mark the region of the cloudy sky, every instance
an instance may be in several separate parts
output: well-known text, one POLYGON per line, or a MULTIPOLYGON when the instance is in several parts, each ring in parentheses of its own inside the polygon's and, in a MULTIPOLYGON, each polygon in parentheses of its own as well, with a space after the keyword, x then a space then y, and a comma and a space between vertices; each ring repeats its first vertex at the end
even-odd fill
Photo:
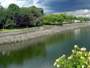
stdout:
POLYGON ((24 6, 27 7, 32 5, 36 5, 35 6, 43 8, 46 12, 55 12, 66 11, 71 10, 84 9, 90 9, 90 0, 0 0, 2 6, 3 4, 4 7, 8 7, 9 4, 14 3, 20 6, 20 7, 24 6))

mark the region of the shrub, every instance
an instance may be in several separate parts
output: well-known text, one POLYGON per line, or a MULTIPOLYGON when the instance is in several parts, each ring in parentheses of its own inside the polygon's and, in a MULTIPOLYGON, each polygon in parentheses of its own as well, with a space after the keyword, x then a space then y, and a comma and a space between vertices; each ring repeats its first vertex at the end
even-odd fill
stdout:
POLYGON ((58 68, 90 68, 90 52, 85 50, 87 49, 85 48, 80 48, 76 45, 75 44, 73 51, 72 49, 72 54, 71 55, 67 57, 66 55, 63 55, 57 59, 56 60, 54 64, 55 67, 58 68))
POLYGON ((43 23, 41 23, 41 19, 40 19, 43 15, 44 13, 42 8, 38 8, 34 6, 26 8, 27 7, 21 7, 21 9, 18 5, 14 4, 10 4, 7 9, 5 8, 0 7, 0 29, 9 28, 22 28, 35 26, 39 26, 43 23))
POLYGON ((43 25, 40 18, 36 18, 38 19, 33 20, 33 24, 31 25, 35 26, 39 26, 43 25))
POLYGON ((47 15, 43 17, 43 23, 47 25, 62 25, 64 20, 64 17, 60 14, 49 14, 51 15, 47 15))
POLYGON ((4 28, 9 29, 15 28, 16 24, 15 26, 14 20, 8 19, 7 19, 5 24, 4 27, 4 28))

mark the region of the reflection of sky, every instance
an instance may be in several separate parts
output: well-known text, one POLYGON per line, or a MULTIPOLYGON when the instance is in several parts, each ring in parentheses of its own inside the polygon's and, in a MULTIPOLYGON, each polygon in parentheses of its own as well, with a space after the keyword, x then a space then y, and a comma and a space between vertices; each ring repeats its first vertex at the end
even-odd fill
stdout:
POLYGON ((39 7, 43 7, 44 8, 46 12, 56 12, 70 10, 82 9, 86 9, 90 8, 90 0, 0 0, 1 4, 4 6, 8 6, 8 4, 13 3, 14 3, 20 6, 28 6, 35 5, 39 7))

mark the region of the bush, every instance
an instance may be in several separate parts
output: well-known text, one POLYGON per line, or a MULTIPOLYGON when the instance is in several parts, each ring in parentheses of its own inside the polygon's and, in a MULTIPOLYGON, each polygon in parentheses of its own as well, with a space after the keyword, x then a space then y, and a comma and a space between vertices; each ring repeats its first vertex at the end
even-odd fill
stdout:
POLYGON ((71 55, 67 57, 66 55, 63 55, 57 59, 56 60, 54 64, 55 67, 58 68, 90 68, 90 52, 85 50, 87 49, 85 48, 80 48, 76 45, 75 44, 73 51, 72 49, 72 54, 71 55))
POLYGON ((35 18, 37 19, 33 20, 33 24, 32 24, 35 28, 35 26, 39 26, 43 25, 42 20, 41 22, 41 18, 35 18))
POLYGON ((43 14, 43 9, 42 8, 38 8, 34 6, 26 8, 27 7, 22 7, 21 9, 18 5, 14 4, 10 4, 7 9, 5 8, 0 8, 0 29, 2 29, 7 28, 5 29, 9 28, 7 29, 14 28, 22 28, 35 26, 39 26, 43 23, 41 23, 41 19, 39 19, 43 16, 44 12, 43 14))
POLYGON ((64 17, 60 14, 49 14, 51 15, 44 16, 43 19, 43 23, 47 25, 63 25, 64 17))
POLYGON ((63 25, 65 23, 77 23, 74 21, 80 21, 80 23, 85 22, 90 20, 90 18, 84 17, 77 17, 72 15, 60 14, 49 14, 45 16, 43 16, 43 22, 42 20, 43 24, 48 25, 63 25))
POLYGON ((4 27, 4 28, 9 29, 15 28, 16 24, 15 26, 14 20, 8 19, 7 19, 5 24, 4 27))

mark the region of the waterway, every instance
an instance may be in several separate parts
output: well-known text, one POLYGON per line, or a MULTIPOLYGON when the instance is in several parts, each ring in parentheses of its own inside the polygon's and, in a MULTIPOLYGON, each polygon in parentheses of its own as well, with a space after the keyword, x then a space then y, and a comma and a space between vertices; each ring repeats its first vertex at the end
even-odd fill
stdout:
POLYGON ((54 68, 53 65, 54 62, 56 58, 60 57, 63 54, 69 55, 71 53, 71 49, 72 50, 74 45, 76 44, 80 46, 81 47, 86 47, 88 51, 89 49, 90 51, 90 27, 83 27, 85 28, 80 28, 73 30, 67 31, 60 33, 44 37, 42 41, 42 39, 40 40, 36 40, 38 41, 32 44, 29 44, 30 39, 29 41, 28 39, 28 43, 22 44, 23 45, 31 45, 27 47, 26 48, 10 52, 6 54, 0 54, 0 68, 54 68))

